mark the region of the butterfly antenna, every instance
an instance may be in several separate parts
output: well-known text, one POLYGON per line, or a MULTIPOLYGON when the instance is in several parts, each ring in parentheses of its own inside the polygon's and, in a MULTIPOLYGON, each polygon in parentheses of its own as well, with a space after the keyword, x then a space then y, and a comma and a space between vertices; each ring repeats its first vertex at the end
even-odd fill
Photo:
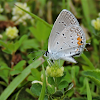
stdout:
MULTIPOLYGON (((34 60, 41 54, 42 54, 46 51, 43 51, 40 53, 35 57, 32 59, 34 60)), ((34 52, 30 52, 29 54, 36 52, 38 51, 32 51, 34 52)), ((42 50, 37 50, 40 51, 42 50)))

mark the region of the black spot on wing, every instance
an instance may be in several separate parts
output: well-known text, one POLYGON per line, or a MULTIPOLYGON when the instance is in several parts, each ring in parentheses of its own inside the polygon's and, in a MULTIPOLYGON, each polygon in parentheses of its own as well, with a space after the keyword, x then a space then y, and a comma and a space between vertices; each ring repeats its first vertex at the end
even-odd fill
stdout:
POLYGON ((80 54, 80 52, 79 52, 75 54, 71 57, 75 56, 79 56, 80 54))

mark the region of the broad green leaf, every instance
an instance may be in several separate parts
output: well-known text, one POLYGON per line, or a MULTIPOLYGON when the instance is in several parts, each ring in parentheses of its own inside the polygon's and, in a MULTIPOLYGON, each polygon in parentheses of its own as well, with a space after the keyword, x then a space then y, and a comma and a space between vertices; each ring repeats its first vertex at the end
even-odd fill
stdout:
POLYGON ((52 85, 56 84, 55 83, 53 77, 48 77, 48 83, 52 85))
POLYGON ((36 39, 41 42, 44 41, 46 41, 49 36, 51 29, 48 27, 42 22, 38 21, 36 25, 36 27, 31 27, 28 29, 32 32, 33 36, 35 36, 36 39))
POLYGON ((0 81, 0 84, 3 86, 7 87, 7 85, 4 81, 0 81))
POLYGON ((27 79, 29 81, 34 81, 36 79, 31 75, 29 75, 27 79))
POLYGON ((16 96, 16 99, 13 100, 34 100, 34 96, 33 98, 29 93, 26 92, 26 88, 21 88, 18 92, 16 96))
POLYGON ((58 86, 59 89, 62 89, 67 87, 68 86, 68 82, 66 81, 61 81, 58 86))
POLYGON ((40 81, 41 77, 41 74, 37 69, 33 68, 32 67, 31 72, 34 78, 34 80, 36 80, 40 81))
POLYGON ((20 48, 22 52, 23 50, 23 52, 27 50, 28 49, 33 49, 31 48, 38 49, 39 45, 37 41, 35 40, 37 39, 27 39, 25 40, 24 40, 21 47, 20 48))
POLYGON ((14 48, 15 46, 14 51, 15 52, 16 52, 18 48, 22 45, 23 41, 27 38, 27 35, 23 35, 20 39, 20 41, 19 39, 16 43, 15 41, 14 48))
POLYGON ((0 21, 7 21, 8 19, 6 18, 8 17, 0 14, 0 21))
POLYGON ((12 55, 14 52, 15 47, 14 49, 14 43, 12 42, 10 43, 8 43, 8 47, 10 50, 12 55))
POLYGON ((8 44, 0 40, 0 45, 3 46, 2 50, 7 53, 10 54, 13 52, 8 48, 8 44))
POLYGON ((49 86, 51 85, 47 85, 47 92, 50 94, 54 94, 55 90, 55 87, 53 85, 49 86))
POLYGON ((62 91, 58 90, 52 95, 55 97, 59 97, 63 96, 63 95, 62 91))
POLYGON ((38 98, 38 96, 34 95, 29 88, 26 88, 26 92, 28 93, 35 98, 38 98))
POLYGON ((21 61, 16 64, 18 65, 15 65, 13 69, 17 70, 16 69, 22 70, 24 65, 26 64, 26 61, 25 60, 21 60, 21 61))
POLYGON ((69 73, 71 69, 71 66, 68 66, 64 68, 64 70, 66 73, 65 78, 64 76, 63 80, 67 80, 68 83, 72 82, 71 74, 69 73), (69 71, 69 69, 70 69, 70 70, 69 71))
POLYGON ((82 65, 83 70, 91 70, 91 68, 90 67, 86 65, 82 65))
POLYGON ((61 77, 56 77, 55 80, 56 84, 59 84, 63 79, 66 75, 66 72, 63 73, 65 74, 61 77))
POLYGON ((13 92, 22 81, 31 73, 31 69, 33 68, 37 68, 42 62, 41 60, 37 60, 35 61, 28 66, 23 70, 21 74, 14 78, 13 80, 9 85, 3 92, 0 97, 0 100, 6 100, 13 92))
POLYGON ((8 83, 9 71, 10 70, 12 70, 5 64, 7 63, 1 62, 0 63, 0 77, 7 83, 8 83))
POLYGON ((96 85, 100 86, 100 70, 98 69, 96 70, 84 71, 81 73, 92 80, 90 81, 93 81, 96 85))
POLYGON ((33 94, 33 95, 40 96, 42 86, 40 85, 42 84, 36 83, 34 85, 33 83, 30 89, 33 94))
POLYGON ((16 75, 22 72, 23 70, 23 66, 24 66, 26 62, 27 61, 24 60, 20 61, 17 65, 16 64, 10 72, 10 75, 13 75, 11 76, 16 75))

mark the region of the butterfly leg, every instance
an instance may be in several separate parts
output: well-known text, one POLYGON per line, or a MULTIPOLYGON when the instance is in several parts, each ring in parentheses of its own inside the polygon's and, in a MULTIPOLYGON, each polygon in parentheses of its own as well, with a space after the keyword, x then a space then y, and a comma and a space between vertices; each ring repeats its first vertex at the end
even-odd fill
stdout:
POLYGON ((47 61, 50 67, 51 66, 52 66, 53 63, 52 63, 50 59, 47 59, 47 61))
POLYGON ((59 68, 60 66, 60 60, 59 58, 58 62, 59 68))

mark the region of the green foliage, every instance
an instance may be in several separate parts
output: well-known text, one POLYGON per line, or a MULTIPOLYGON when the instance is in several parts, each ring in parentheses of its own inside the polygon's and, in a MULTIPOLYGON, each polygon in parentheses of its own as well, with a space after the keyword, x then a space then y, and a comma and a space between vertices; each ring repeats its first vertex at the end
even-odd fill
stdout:
POLYGON ((32 33, 35 38, 40 42, 46 41, 49 36, 51 29, 44 24, 42 24, 44 23, 39 21, 35 24, 37 25, 34 27, 31 26, 29 29, 32 33))
POLYGON ((40 96, 42 86, 39 84, 33 84, 30 89, 33 94, 33 95, 40 96))
MULTIPOLYGON (((43 100, 99 100, 100 98, 100 57, 100 31, 96 30, 95 27, 92 26, 91 21, 92 20, 100 17, 97 17, 100 10, 99 5, 100 5, 100 1, 92 0, 61 0, 63 1, 55 0, 30 0, 26 1, 22 0, 21 1, 17 0, 1 0, 0 3, 1 6, 0 11, 0 80, 0 100, 38 100, 36 99, 43 100), (91 44, 89 47, 87 44, 87 47, 88 51, 84 51, 84 53, 80 55, 82 56, 74 59, 76 59, 78 63, 77 64, 73 64, 62 61, 61 60, 59 66, 64 67, 63 77, 53 77, 47 76, 47 72, 46 74, 45 69, 49 65, 44 60, 42 50, 43 52, 47 50, 47 45, 52 26, 49 23, 53 24, 57 16, 62 9, 66 9, 71 10, 71 11, 76 17, 79 21, 82 26, 84 26, 83 29, 86 34, 87 42, 89 41, 91 44), (9 39, 7 35, 6 34, 6 30, 9 26, 17 28, 19 32, 17 37, 13 39, 9 39), (32 16, 28 19, 24 19, 26 18, 26 16, 22 17, 24 13, 29 15, 32 16), (23 3, 23 8, 16 4, 16 2, 23 3), (16 21, 13 20, 13 16, 18 21, 20 22, 16 24, 16 21), (15 7, 20 8, 13 12, 15 7), (25 8, 30 9, 30 11, 26 11, 25 8), (24 8, 24 3, 28 3, 27 4, 24 8), (16 17, 13 13, 17 13, 16 17), (1 8, 3 8, 3 11, 1 11, 1 8), (21 15, 20 17, 17 16, 21 15), (40 66, 45 66, 43 67, 40 66)), ((12 36, 14 35, 11 31, 12 36)), ((57 67, 58 66, 58 62, 55 63, 57 63, 57 67)), ((53 66, 52 64, 53 68, 56 64, 55 64, 53 66)))
POLYGON ((100 70, 98 68, 97 70, 89 71, 83 71, 83 75, 84 75, 92 80, 96 85, 100 86, 100 70))

